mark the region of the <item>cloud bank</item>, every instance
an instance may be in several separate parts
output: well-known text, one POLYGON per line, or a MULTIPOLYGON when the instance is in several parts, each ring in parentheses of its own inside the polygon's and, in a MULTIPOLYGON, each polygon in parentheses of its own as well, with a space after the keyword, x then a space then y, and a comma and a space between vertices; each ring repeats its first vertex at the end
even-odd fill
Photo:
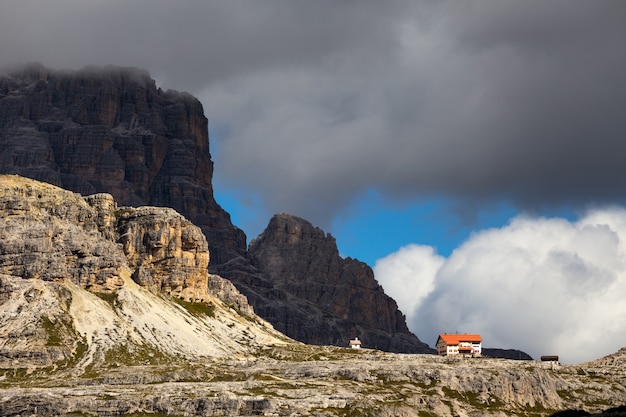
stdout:
POLYGON ((626 166, 621 160, 625 150, 626 55, 624 51, 626 3, 622 0, 486 1, 365 1, 233 0, 226 2, 192 0, 177 2, 161 0, 61 1, 11 0, 0 3, 0 65, 37 60, 53 68, 75 68, 90 64, 137 66, 148 69, 163 87, 189 91, 200 98, 209 117, 219 185, 256 197, 269 213, 284 211, 299 215, 323 227, 365 191, 374 187, 391 200, 440 194, 482 202, 505 198, 525 208, 554 204, 624 201, 626 166))
POLYGON ((211 114, 225 125, 229 133, 219 140, 221 155, 228 163, 219 174, 230 184, 255 190, 266 197, 271 208, 295 212, 323 226, 342 207, 372 186, 393 200, 418 195, 443 194, 485 203, 503 198, 525 209, 554 205, 624 201, 625 166, 622 162, 626 121, 622 113, 626 91, 626 55, 621 52, 626 27, 617 16, 625 16, 626 4, 613 2, 592 5, 582 2, 480 2, 443 2, 439 6, 423 3, 373 26, 378 43, 339 45, 320 55, 315 65, 270 68, 210 86, 203 95, 211 114))
POLYGON ((536 359, 543 355, 558 354, 563 362, 578 363, 613 353, 626 344, 626 260, 626 209, 620 208, 595 209, 575 222, 557 218, 537 218, 518 216, 503 228, 484 230, 473 235, 446 259, 437 256, 431 248, 417 245, 404 248, 378 261, 374 268, 376 278, 407 316, 408 327, 422 340, 433 346, 439 333, 481 333, 486 347, 515 348, 527 352, 536 359))

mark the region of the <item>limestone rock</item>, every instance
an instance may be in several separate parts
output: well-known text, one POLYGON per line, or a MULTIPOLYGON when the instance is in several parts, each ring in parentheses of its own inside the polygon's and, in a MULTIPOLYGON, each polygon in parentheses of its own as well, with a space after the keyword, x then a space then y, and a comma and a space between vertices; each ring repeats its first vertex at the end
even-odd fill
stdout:
POLYGON ((52 185, 13 175, 0 175, 0 368, 41 368, 93 362, 95 357, 106 361, 107 350, 121 348, 141 353, 166 355, 221 356, 246 353, 262 342, 282 343, 285 338, 253 313, 244 296, 222 278, 211 276, 212 293, 209 289, 209 254, 206 239, 199 228, 172 209, 160 207, 118 208, 110 194, 100 194, 84 197, 52 185))
MULTIPOLYGON (((590 363, 575 365, 483 358, 446 358, 433 355, 393 354, 376 350, 304 345, 285 337, 245 307, 245 298, 221 277, 207 275, 207 243, 197 227, 169 208, 118 208, 110 195, 99 194, 86 197, 46 184, 14 176, 0 176, 0 255, 0 329, 0 416, 124 415, 151 414, 216 416, 291 415, 462 416, 548 415, 559 410, 576 409, 597 412, 626 404, 625 349, 590 363), (166 292, 188 299, 198 297, 193 304, 162 293, 166 292), (145 276, 137 277, 141 267, 145 276)), ((266 279, 253 288, 262 288, 279 300, 309 308, 311 326, 326 325, 330 333, 348 327, 358 329, 364 344, 372 334, 384 337, 385 331, 366 327, 374 319, 350 316, 349 309, 336 311, 334 305, 361 306, 362 300, 352 301, 354 285, 385 321, 392 317, 382 309, 392 306, 367 271, 359 273, 361 266, 339 257, 331 237, 301 219, 279 215, 251 249, 258 266, 281 272, 276 278, 254 274, 257 267, 244 258, 230 260, 246 278, 266 279), (347 313, 345 325, 319 313, 308 293, 328 302, 333 314, 347 313), (294 270, 283 266, 283 259, 302 255, 294 270), (327 294, 335 286, 342 291, 327 294)))
POLYGON ((126 266, 126 260, 123 253, 116 245, 110 223, 98 209, 89 205, 81 196, 49 185, 14 176, 0 176, 0 212, 2 220, 0 224, 0 274, 51 281, 71 280, 74 284, 94 291, 109 292, 121 287, 123 283, 120 275, 122 267, 126 266))
POLYGON ((36 386, 21 386, 18 378, 8 378, 3 381, 0 398, 0 416, 31 415, 54 416, 78 413, 101 415, 148 414, 213 416, 250 416, 257 415, 280 416, 312 415, 327 416, 362 415, 375 416, 442 416, 528 416, 547 417, 559 410, 572 409, 585 410, 589 413, 607 412, 599 415, 622 415, 626 387, 620 381, 624 374, 616 370, 601 376, 584 374, 584 368, 573 366, 547 368, 540 362, 525 362, 496 359, 451 360, 433 355, 402 355, 371 351, 285 344, 281 346, 268 347, 257 357, 240 360, 221 358, 211 361, 210 366, 188 363, 174 370, 169 366, 129 366, 105 367, 94 380, 85 375, 55 381, 54 377, 40 378, 36 386))
MULTIPOLYGON (((209 254, 206 238, 198 227, 172 209, 163 207, 118 207, 111 195, 102 193, 84 197, 48 184, 12 175, 0 175, 0 275, 60 282, 68 280, 78 286, 95 292, 110 293, 124 286, 121 271, 128 268, 134 281, 152 292, 169 294, 189 301, 199 302, 210 299, 208 270, 209 254)), ((230 285, 220 281, 222 277, 211 277, 211 284, 217 293, 244 312, 254 314, 245 298, 230 285)))
POLYGON ((203 301, 208 297, 207 286, 209 255, 206 239, 199 228, 172 209, 152 207, 141 207, 136 209, 130 208, 119 209, 117 228, 124 253, 133 272, 132 280, 154 292, 162 292, 192 301, 203 301))
POLYGON ((81 337, 77 335, 69 320, 62 319, 62 311, 69 308, 72 298, 70 293, 62 284, 33 279, 27 280, 5 275, 0 275, 0 348, 0 369, 29 368, 43 368, 67 361, 82 342, 81 337))
POLYGON ((164 206, 173 208, 202 229, 210 242, 213 262, 220 263, 245 252, 246 238, 243 232, 231 224, 230 217, 214 200, 212 186, 213 164, 209 150, 208 125, 200 102, 188 94, 158 88, 147 72, 136 68, 104 67, 87 67, 79 71, 54 71, 37 63, 0 73, 0 173, 17 174, 59 186, 85 195, 108 192, 120 205, 137 206, 164 206))
MULTIPOLYGON (((264 282, 254 281, 237 281, 242 292, 246 294, 258 313, 272 323, 279 330, 291 337, 308 343, 347 346, 350 339, 358 336, 366 347, 394 352, 417 353, 433 352, 426 344, 420 342, 407 328, 404 315, 399 311, 396 302, 385 294, 383 289, 375 279, 371 268, 358 260, 340 257, 334 238, 303 219, 285 214, 278 214, 273 217, 265 231, 250 244, 249 252, 253 265, 263 272, 264 282), (267 289, 261 298, 259 288, 267 289)), ((233 280, 237 280, 237 275, 228 275, 233 280)))
MULTIPOLYGON (((215 202, 212 187, 213 164, 209 150, 208 127, 200 102, 188 94, 161 90, 144 70, 115 67, 87 67, 79 71, 54 71, 37 63, 10 70, 0 77, 0 173, 13 173, 44 181, 86 195, 93 195, 89 201, 94 208, 107 202, 98 196, 111 195, 120 206, 155 206, 172 208, 201 229, 207 239, 211 255, 210 271, 231 280, 254 304, 258 313, 287 333, 306 343, 330 343, 343 346, 354 336, 366 337, 366 346, 395 351, 414 352, 425 351, 426 346, 407 330, 404 318, 393 302, 375 282, 370 267, 355 260, 338 258, 334 241, 312 238, 325 250, 319 268, 309 271, 320 280, 326 266, 330 275, 318 282, 294 283, 301 288, 291 288, 280 275, 296 274, 301 278, 303 265, 295 261, 301 255, 317 264, 318 259, 308 251, 318 249, 303 243, 280 249, 285 258, 280 266, 257 253, 259 264, 247 253, 245 234, 231 223, 229 215, 215 202), (362 285, 364 293, 360 297, 355 289, 362 285), (381 309, 375 316, 371 312, 373 308, 381 309)), ((183 244, 184 236, 165 236, 154 223, 139 233, 146 240, 132 241, 122 232, 124 246, 130 253, 135 280, 157 291, 163 290, 187 298, 201 298, 195 286, 201 261, 195 266, 187 255, 180 258, 165 246, 165 241, 183 244), (161 275, 150 269, 157 258, 168 268, 184 271, 186 279, 169 271, 161 275), (151 254, 137 255, 135 248, 151 250, 151 254)), ((109 239, 113 239, 112 219, 103 219, 97 229, 109 239)), ((97 210, 97 216, 107 216, 108 210, 97 210)), ((246 303, 233 300, 235 304, 245 307, 246 303)), ((103 278, 91 277, 91 282, 103 278)))
MULTIPOLYGON (((210 295, 203 303, 180 303, 173 298, 150 292, 130 280, 130 271, 124 270, 125 285, 110 294, 94 293, 68 282, 54 282, 10 276, 0 276, 0 290, 3 300, 0 306, 0 380, 28 371, 36 379, 39 372, 56 375, 81 374, 99 369, 118 368, 123 365, 129 366, 165 364, 169 366, 180 363, 183 370, 188 362, 205 361, 223 357, 247 357, 268 344, 285 343, 286 339, 253 314, 244 317, 217 298, 210 295)), ((135 372, 126 381, 151 383, 153 377, 135 372)), ((110 380, 115 381, 115 375, 111 375, 110 380)))
POLYGON ((249 315, 255 315, 255 311, 249 303, 247 298, 237 290, 237 288, 228 280, 218 275, 213 274, 209 274, 208 279, 208 289, 209 293, 215 296, 228 305, 233 307, 242 314, 249 315))

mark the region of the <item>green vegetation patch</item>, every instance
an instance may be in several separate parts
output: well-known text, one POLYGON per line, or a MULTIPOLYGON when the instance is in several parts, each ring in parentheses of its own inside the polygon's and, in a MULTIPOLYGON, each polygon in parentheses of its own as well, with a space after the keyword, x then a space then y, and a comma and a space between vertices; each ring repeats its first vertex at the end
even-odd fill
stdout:
POLYGON ((301 362, 314 361, 335 361, 350 360, 367 354, 367 350, 363 349, 355 349, 327 346, 304 345, 298 343, 286 344, 288 345, 274 346, 270 347, 263 350, 263 355, 266 357, 283 361, 301 362))
MULTIPOLYGON (((455 399, 462 403, 470 405, 477 409, 487 409, 492 410, 505 408, 505 404, 501 400, 494 396, 490 396, 487 400, 481 398, 479 393, 469 391, 461 392, 451 389, 443 385, 442 390, 447 399, 455 399)), ((538 411, 538 407, 532 407, 525 411, 538 411)), ((539 411, 544 411, 541 407, 539 411)))
POLYGON ((47 338, 46 346, 66 346, 66 342, 73 339, 78 335, 72 321, 64 317, 55 317, 54 319, 44 316, 39 319, 41 328, 46 332, 47 338))
MULTIPOLYGON (((28 386, 46 386, 48 379, 63 369, 68 369, 76 365, 83 357, 87 351, 87 345, 83 339, 76 342, 73 350, 68 347, 64 349, 69 354, 67 358, 56 362, 52 366, 40 367, 17 368, 3 369, 0 370, 0 387, 7 386, 20 385, 24 383, 28 386)), ((58 336, 54 336, 48 339, 48 346, 60 347, 62 344, 57 344, 61 338, 58 336)), ((48 319, 43 321, 48 329, 50 326, 55 327, 48 319)), ((56 381, 57 386, 63 385, 56 381)))
POLYGON ((116 307, 118 298, 118 293, 116 292, 107 293, 97 292, 93 292, 93 295, 94 294, 106 302, 113 307, 116 307))
POLYGON ((214 375, 210 380, 210 382, 230 382, 245 381, 249 378, 245 373, 223 370, 223 371, 214 375))
POLYGON ((56 362, 54 366, 55 369, 63 369, 71 367, 77 364, 87 352, 88 348, 85 338, 79 335, 74 326, 72 321, 64 317, 57 317, 53 320, 49 317, 40 317, 40 325, 45 330, 47 337, 46 346, 49 347, 61 348, 69 353, 67 359, 56 362))
POLYGON ((171 298, 191 314, 197 317, 215 317, 215 305, 209 302, 192 302, 186 301, 175 297, 171 298))
POLYGON ((313 410, 315 415, 329 415, 341 417, 371 417, 376 416, 379 410, 371 409, 364 409, 359 407, 355 407, 351 405, 347 405, 342 408, 334 407, 330 407, 317 409, 313 410))
POLYGON ((53 323, 50 318, 46 317, 42 317, 40 321, 42 328, 46 331, 47 337, 47 346, 62 346, 64 338, 63 337, 63 332, 56 323, 53 323))
POLYGON ((106 351, 104 356, 106 364, 114 366, 125 365, 129 366, 138 365, 156 365, 169 364, 172 362, 172 358, 164 354, 160 351, 149 346, 143 345, 119 345, 106 351))
POLYGON ((99 350, 94 353, 94 359, 85 369, 80 378, 91 379, 98 378, 112 369, 117 368, 137 366, 144 366, 161 367, 166 366, 165 372, 172 369, 171 367, 178 365, 178 358, 167 355, 152 346, 148 345, 122 344, 124 345, 118 345, 106 350, 99 350))

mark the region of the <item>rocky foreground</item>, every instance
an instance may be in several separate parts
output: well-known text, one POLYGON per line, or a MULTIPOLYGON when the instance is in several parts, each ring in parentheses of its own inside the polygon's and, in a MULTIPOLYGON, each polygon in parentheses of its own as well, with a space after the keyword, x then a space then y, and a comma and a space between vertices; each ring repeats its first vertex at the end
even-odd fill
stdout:
POLYGON ((238 359, 215 358, 198 361, 186 361, 119 354, 109 364, 74 373, 70 369, 6 370, 0 385, 0 416, 17 416, 96 415, 103 416, 135 415, 202 416, 488 416, 548 416, 559 410, 572 409, 597 412, 626 403, 623 367, 585 365, 563 366, 495 359, 452 360, 432 355, 408 355, 293 344, 280 346, 265 345, 256 355, 238 359))

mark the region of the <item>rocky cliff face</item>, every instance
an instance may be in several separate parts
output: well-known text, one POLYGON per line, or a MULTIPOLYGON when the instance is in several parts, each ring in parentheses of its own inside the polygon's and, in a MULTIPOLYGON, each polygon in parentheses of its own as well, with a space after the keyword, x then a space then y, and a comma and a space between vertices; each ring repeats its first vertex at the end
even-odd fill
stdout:
MULTIPOLYGON (((159 89, 146 71, 129 68, 88 68, 78 71, 54 71, 36 64, 15 69, 0 76, 0 173, 20 174, 83 194, 108 193, 122 206, 152 206, 171 207, 199 227, 206 236, 211 255, 211 271, 229 279, 246 295, 259 314, 288 335, 306 343, 346 345, 351 337, 359 336, 368 347, 399 352, 426 352, 429 348, 409 332, 395 302, 384 294, 367 265, 352 259, 340 259, 333 239, 299 219, 277 216, 247 254, 245 234, 231 224, 230 217, 214 200, 212 186, 213 165, 209 151, 207 119, 198 100, 187 94, 159 89), (303 227, 303 233, 290 240, 280 234, 280 227, 303 227)), ((176 241, 179 248, 199 243, 201 239, 195 232, 185 232, 179 236, 169 236, 163 225, 178 221, 176 216, 156 220, 148 208, 131 214, 120 213, 120 227, 127 228, 126 219, 143 230, 122 231, 122 242, 134 272, 133 279, 149 288, 168 291, 187 298, 200 298, 198 290, 170 272, 157 273, 149 268, 157 263, 195 275, 206 259, 191 260, 168 247, 163 241, 176 241)), ((68 272, 49 268, 41 273, 62 275, 68 272)), ((89 277, 90 284, 103 286, 101 277, 89 277)), ((85 264, 77 248, 77 259, 85 264)))
POLYGON ((101 193, 110 193, 120 205, 139 206, 146 205, 171 207, 200 227, 208 238, 214 262, 221 263, 245 251, 246 240, 243 232, 232 225, 229 216, 214 200, 212 186, 213 165, 209 151, 208 126, 200 102, 188 94, 161 90, 145 71, 132 68, 88 67, 79 71, 54 71, 37 64, 13 69, 0 76, 0 173, 17 174, 49 183, 86 195, 101 193))
POLYGON ((48 367, 60 362, 92 361, 94 355, 106 355, 106 351, 126 345, 125 349, 166 353, 170 355, 203 355, 218 356, 240 354, 252 345, 284 339, 267 324, 254 331, 261 322, 243 297, 226 279, 208 274, 209 255, 206 240, 199 228, 170 208, 146 207, 118 207, 110 194, 98 194, 86 197, 43 183, 13 175, 0 175, 0 320, 0 368, 48 367), (173 304, 176 299, 196 312, 213 317, 220 315, 228 318, 207 323, 189 316, 173 304), (248 346, 238 346, 243 327, 248 328, 248 346), (241 319, 241 312, 251 319, 250 324, 241 319))
POLYGON ((123 287, 122 269, 130 269, 136 283, 154 292, 162 292, 193 301, 202 300, 209 297, 207 284, 209 255, 206 240, 199 228, 170 208, 147 207, 119 209, 109 194, 96 194, 83 199, 80 195, 56 187, 19 177, 2 175, 0 179, 0 214, 3 220, 0 226, 0 274, 49 281, 69 281, 85 289, 107 293, 123 287))
POLYGON ((0 212, 2 220, 0 227, 0 274, 4 275, 53 281, 69 280, 81 287, 103 292, 109 292, 122 287, 121 269, 126 263, 124 255, 116 246, 114 236, 114 227, 104 215, 100 217, 99 210, 114 202, 111 197, 94 200, 103 203, 92 206, 79 195, 45 184, 14 176, 0 176, 0 212), (105 235, 110 239, 103 239, 105 235))
POLYGON ((163 292, 193 301, 201 300, 207 293, 207 269, 209 261, 209 254, 206 240, 200 229, 172 209, 152 207, 143 207, 120 211, 117 228, 122 246, 130 267, 133 271, 132 278, 138 284, 155 292, 163 292))
POLYGON ((279 214, 273 217, 265 231, 249 245, 249 255, 252 264, 258 271, 237 269, 238 265, 233 265, 233 270, 224 272, 250 300, 258 314, 274 324, 276 328, 291 337, 311 344, 347 346, 350 340, 358 336, 366 347, 395 352, 433 352, 426 344, 420 342, 407 328, 404 315, 400 312, 394 300, 387 296, 375 279, 371 267, 354 259, 340 257, 334 238, 305 220, 291 215, 279 214))

